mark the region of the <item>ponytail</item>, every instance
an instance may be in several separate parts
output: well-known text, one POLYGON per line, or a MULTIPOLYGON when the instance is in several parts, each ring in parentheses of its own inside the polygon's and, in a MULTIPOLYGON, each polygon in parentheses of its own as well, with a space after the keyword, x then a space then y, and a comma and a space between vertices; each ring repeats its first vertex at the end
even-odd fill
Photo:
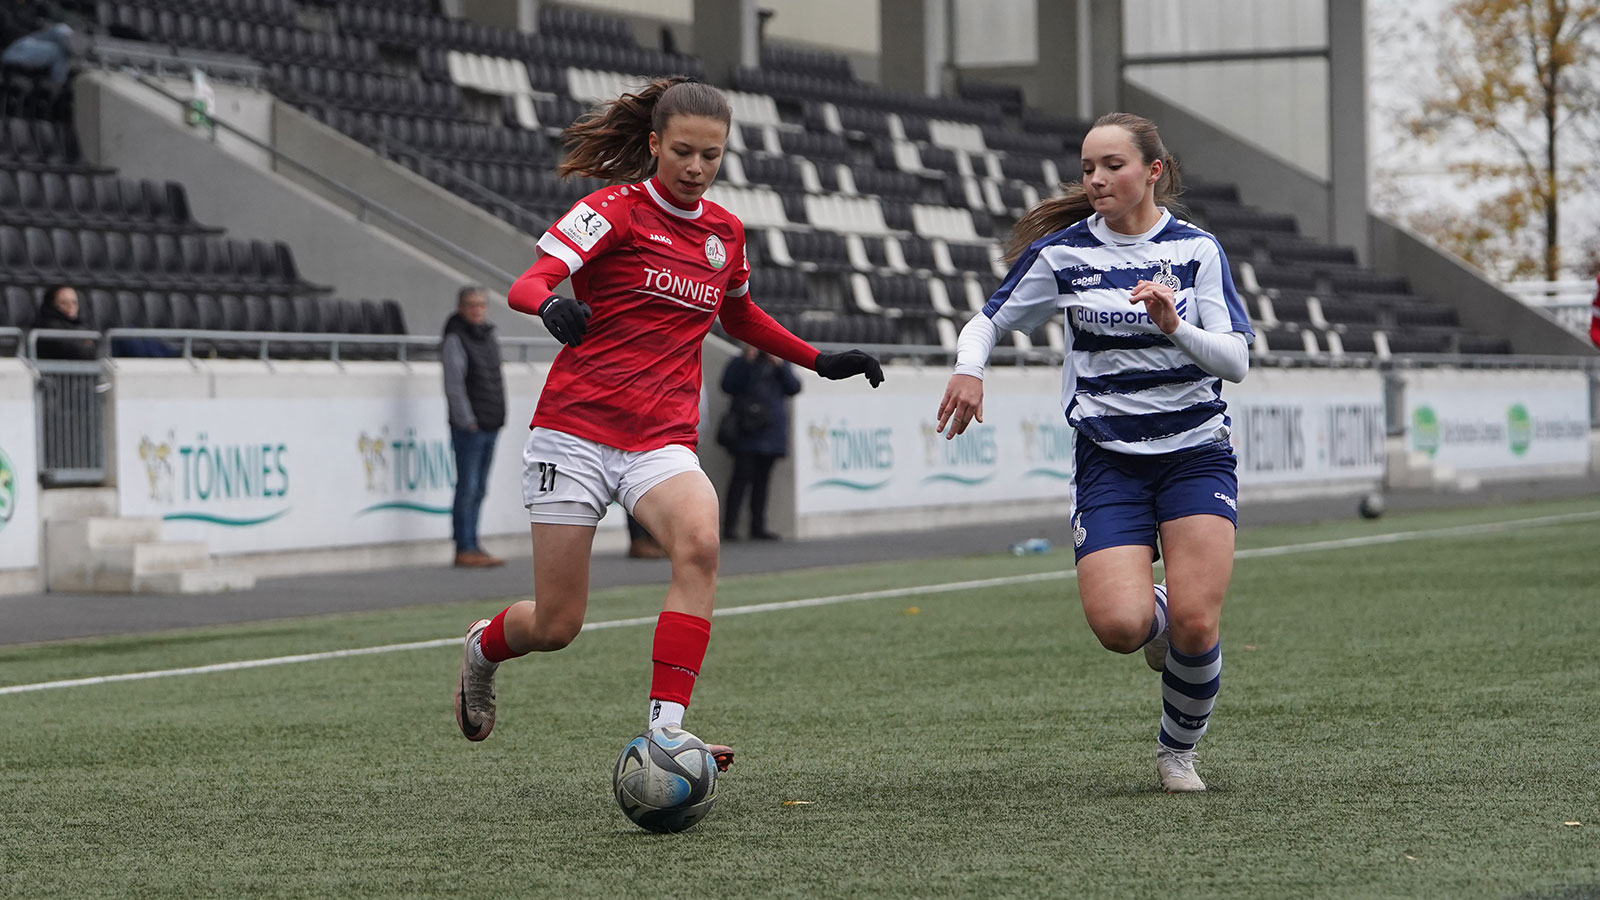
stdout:
MULTIPOLYGON (((1013 263, 1037 240, 1066 228, 1092 214, 1093 207, 1081 178, 1077 180, 1060 185, 1061 193, 1041 201, 1020 218, 1007 239, 1003 256, 1008 264, 1013 263)), ((1095 122, 1094 128, 1116 126, 1126 129, 1145 166, 1159 159, 1163 162, 1163 170, 1154 188, 1155 203, 1183 214, 1187 212, 1178 200, 1183 191, 1182 178, 1177 160, 1167 151, 1153 122, 1137 115, 1113 112, 1103 116, 1095 122)))
POLYGON ((561 178, 575 175, 600 179, 613 183, 639 181, 654 173, 657 161, 649 152, 648 137, 651 132, 661 135, 673 115, 704 116, 731 126, 731 107, 719 90, 682 75, 656 79, 634 93, 627 93, 579 118, 562 132, 568 154, 556 171, 561 178))

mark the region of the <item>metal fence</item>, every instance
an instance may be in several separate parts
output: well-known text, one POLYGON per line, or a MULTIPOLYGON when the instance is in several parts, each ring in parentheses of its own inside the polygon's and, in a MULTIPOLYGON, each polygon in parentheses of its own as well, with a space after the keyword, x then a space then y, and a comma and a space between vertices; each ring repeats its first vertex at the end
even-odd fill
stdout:
POLYGON ((1588 337, 1597 285, 1594 280, 1569 280, 1565 281, 1532 281, 1505 283, 1503 289, 1529 306, 1544 310, 1569 330, 1581 336, 1588 337))

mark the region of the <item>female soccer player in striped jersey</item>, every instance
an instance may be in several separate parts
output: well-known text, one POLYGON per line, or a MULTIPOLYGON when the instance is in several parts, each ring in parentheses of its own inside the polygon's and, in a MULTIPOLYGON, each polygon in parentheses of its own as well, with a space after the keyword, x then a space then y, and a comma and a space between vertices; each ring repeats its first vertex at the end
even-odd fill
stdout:
MULTIPOLYGON (((703 196, 718 172, 731 122, 730 105, 714 87, 672 76, 624 95, 567 129, 568 154, 559 172, 603 179, 614 184, 589 194, 548 230, 537 243, 543 255, 507 292, 511 307, 541 318, 552 335, 565 344, 555 358, 535 412, 524 454, 523 492, 532 524, 535 600, 518 602, 468 630, 455 702, 458 726, 471 741, 486 739, 495 722, 494 672, 500 662, 532 652, 560 650, 581 630, 588 598, 590 558, 596 524, 614 500, 658 538, 670 560, 673 575, 655 631, 647 725, 679 727, 707 647, 719 557, 718 497, 695 457, 701 379, 701 345, 715 318, 738 340, 834 380, 864 374, 875 388, 883 378, 879 361, 859 350, 823 354, 785 330, 751 301, 743 223, 703 196), (574 298, 552 293, 571 276, 574 298)), ((713 746, 719 765, 726 769, 732 751, 713 746)))
POLYGON ((1220 682, 1219 614, 1231 574, 1236 522, 1237 480, 1221 381, 1240 382, 1247 372, 1252 328, 1234 288, 1225 255, 1213 236, 1165 210, 1182 188, 1177 169, 1150 120, 1118 112, 1100 118, 1082 143, 1082 180, 1029 212, 1016 226, 1006 253, 1013 268, 986 306, 961 332, 955 369, 939 408, 937 427, 952 439, 982 414, 984 368, 1001 332, 1031 331, 1064 309, 1070 338, 1063 374, 1063 408, 1077 435, 1075 459, 1076 513, 1072 520, 1079 590, 1088 623, 1104 647, 1127 654, 1143 646, 1147 662, 1162 673, 1163 707, 1156 754, 1160 783, 1168 792, 1205 790, 1194 768, 1195 747, 1204 733, 1220 682), (1154 585, 1151 565, 1164 555, 1166 584, 1154 585))

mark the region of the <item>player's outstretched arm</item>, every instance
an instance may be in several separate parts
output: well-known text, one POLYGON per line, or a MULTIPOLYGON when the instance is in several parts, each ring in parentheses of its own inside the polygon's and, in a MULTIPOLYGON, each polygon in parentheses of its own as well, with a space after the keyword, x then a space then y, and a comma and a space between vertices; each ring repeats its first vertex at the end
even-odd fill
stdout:
POLYGON ((725 298, 719 314, 723 327, 731 337, 792 363, 813 369, 826 378, 841 379, 864 374, 874 388, 884 380, 881 364, 877 359, 860 350, 829 353, 822 353, 784 328, 751 301, 747 293, 725 298))

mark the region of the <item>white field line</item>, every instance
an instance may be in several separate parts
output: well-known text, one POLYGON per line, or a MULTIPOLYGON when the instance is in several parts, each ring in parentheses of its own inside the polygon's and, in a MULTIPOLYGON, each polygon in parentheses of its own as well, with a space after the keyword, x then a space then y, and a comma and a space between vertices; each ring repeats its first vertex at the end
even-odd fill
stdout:
MULTIPOLYGON (((0 696, 46 690, 242 670, 460 645, 460 636, 439 639, 158 670, 23 684, 0 687, 0 696)), ((1235 553, 1235 559, 1248 559, 1352 548, 1427 539, 1458 537, 1600 519, 1600 510, 1458 526, 1391 533, 1240 550, 1235 553)), ((722 617, 833 605, 868 600, 935 594, 1073 578, 1076 570, 1068 569, 1022 575, 881 590, 730 607, 716 610, 715 616, 722 617)), ((649 625, 658 621, 655 615, 586 623, 582 630, 590 631, 649 625)))

